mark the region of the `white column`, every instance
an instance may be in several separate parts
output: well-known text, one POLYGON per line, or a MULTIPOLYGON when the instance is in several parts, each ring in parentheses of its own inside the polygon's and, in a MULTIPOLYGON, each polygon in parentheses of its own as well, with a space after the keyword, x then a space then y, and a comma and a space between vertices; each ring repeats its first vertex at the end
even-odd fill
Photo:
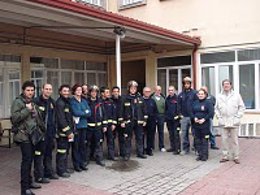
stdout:
POLYGON ((121 55, 120 40, 120 35, 116 35, 116 84, 121 90, 121 55))

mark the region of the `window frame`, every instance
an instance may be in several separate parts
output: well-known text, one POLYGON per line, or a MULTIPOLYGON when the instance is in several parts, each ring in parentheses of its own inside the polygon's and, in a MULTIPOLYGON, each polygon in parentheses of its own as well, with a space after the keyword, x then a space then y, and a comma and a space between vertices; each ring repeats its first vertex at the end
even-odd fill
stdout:
POLYGON ((119 11, 122 10, 136 7, 143 6, 147 4, 147 0, 141 0, 141 2, 135 2, 124 5, 123 6, 123 1, 125 0, 118 0, 118 9, 119 11))

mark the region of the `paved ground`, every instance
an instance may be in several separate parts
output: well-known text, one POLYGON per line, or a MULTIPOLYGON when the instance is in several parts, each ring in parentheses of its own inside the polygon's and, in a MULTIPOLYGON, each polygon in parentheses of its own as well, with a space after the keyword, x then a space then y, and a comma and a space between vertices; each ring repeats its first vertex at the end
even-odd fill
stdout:
MULTIPOLYGON (((260 194, 260 139, 245 139, 240 139, 241 155, 241 165, 236 165, 231 161, 224 164, 219 164, 220 151, 216 151, 210 150, 210 156, 208 162, 196 162, 194 153, 183 156, 175 156, 170 153, 162 153, 157 151, 154 156, 144 160, 133 157, 129 162, 120 161, 116 162, 106 161, 106 168, 98 167, 93 161, 89 166, 88 172, 75 173, 68 179, 60 179, 56 181, 52 181, 50 184, 44 185, 42 189, 33 191, 40 195, 46 194, 51 195, 106 195, 110 194, 125 195, 129 194, 133 195, 137 194, 140 195, 144 194, 155 195, 179 194, 183 195, 190 194, 233 194, 260 194)), ((19 176, 20 152, 18 146, 11 149, 0 148, 0 195, 19 195, 19 176)))

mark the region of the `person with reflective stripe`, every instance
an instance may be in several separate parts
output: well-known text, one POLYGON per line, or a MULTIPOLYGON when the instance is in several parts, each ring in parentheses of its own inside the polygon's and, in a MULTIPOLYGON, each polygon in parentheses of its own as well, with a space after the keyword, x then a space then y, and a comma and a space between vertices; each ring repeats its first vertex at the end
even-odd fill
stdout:
POLYGON ((138 83, 135 81, 129 81, 128 84, 128 94, 122 98, 122 103, 119 117, 123 119, 121 123, 121 127, 125 129, 124 134, 125 138, 124 147, 125 153, 124 151, 125 156, 123 158, 126 162, 130 159, 132 147, 131 146, 132 136, 134 130, 136 142, 136 149, 137 157, 143 159, 148 158, 144 155, 143 140, 143 126, 147 125, 146 124, 146 121, 148 117, 145 103, 144 102, 143 98, 137 91, 138 83))
POLYGON ((76 159, 78 159, 78 161, 75 160, 75 157, 73 161, 74 170, 78 172, 80 172, 83 170, 87 170, 86 163, 87 158, 86 155, 87 152, 86 147, 87 122, 87 117, 91 116, 91 112, 87 101, 85 98, 82 98, 82 89, 81 85, 77 84, 75 84, 72 88, 72 93, 73 97, 70 100, 71 108, 75 125, 76 125, 76 131, 74 134, 73 152, 73 156, 77 155, 76 159))
POLYGON ((103 136, 102 134, 107 131, 107 121, 103 105, 101 101, 98 97, 99 88, 95 85, 94 85, 90 87, 89 92, 90 96, 88 99, 88 103, 91 111, 91 115, 88 119, 87 138, 87 145, 88 143, 87 152, 87 163, 89 162, 91 154, 91 149, 94 149, 93 153, 97 164, 101 166, 105 166, 105 164, 103 160, 103 149, 102 151, 103 136))
POLYGON ((115 131, 116 125, 117 123, 115 105, 114 107, 113 101, 110 97, 110 91, 108 87, 101 87, 100 90, 101 97, 104 108, 105 114, 106 112, 107 124, 107 130, 104 134, 104 137, 105 135, 107 141, 108 155, 108 160, 116 161, 115 160, 115 143, 114 145, 115 131))
POLYGON ((43 143, 40 142, 36 148, 36 149, 40 151, 36 151, 34 161, 35 172, 36 182, 43 183, 47 183, 49 182, 47 178, 52 179, 58 179, 57 175, 54 171, 52 165, 52 154, 54 147, 54 142, 56 131, 56 122, 55 103, 54 99, 51 98, 52 92, 52 85, 47 83, 43 85, 42 90, 42 94, 34 99, 35 104, 38 105, 40 113, 41 114, 44 121, 46 127, 46 131, 43 143), (37 164, 39 164, 38 167, 39 171, 37 171, 37 164), (43 167, 42 165, 43 162, 43 167))
POLYGON ((57 173, 60 177, 64 177, 65 178, 70 177, 70 175, 67 171, 68 149, 69 151, 69 141, 73 141, 74 136, 73 131, 74 126, 73 125, 73 119, 70 105, 69 101, 70 91, 70 86, 68 85, 61 85, 59 89, 60 96, 57 100, 56 102, 57 124, 57 148, 56 163, 57 173))
POLYGON ((194 131, 194 139, 197 151, 198 151, 198 156, 196 160, 206 161, 208 158, 208 143, 210 132, 210 120, 213 116, 214 115, 214 111, 213 104, 207 99, 207 95, 208 95, 205 89, 201 88, 202 89, 199 89, 197 94, 198 98, 198 99, 193 102, 190 115, 191 117, 192 127, 194 131))

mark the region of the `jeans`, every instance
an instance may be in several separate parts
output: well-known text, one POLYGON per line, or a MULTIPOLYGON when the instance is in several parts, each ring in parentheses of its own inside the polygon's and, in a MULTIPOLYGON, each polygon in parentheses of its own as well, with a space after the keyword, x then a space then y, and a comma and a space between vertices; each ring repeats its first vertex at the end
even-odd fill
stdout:
POLYGON ((216 147, 216 143, 215 136, 213 132, 213 121, 214 120, 210 119, 210 133, 209 137, 210 135, 209 140, 211 148, 212 147, 216 147))
POLYGON ((190 151, 190 147, 189 132, 191 126, 191 122, 190 117, 183 117, 181 121, 181 125, 182 137, 182 150, 186 152, 189 152, 190 151))

